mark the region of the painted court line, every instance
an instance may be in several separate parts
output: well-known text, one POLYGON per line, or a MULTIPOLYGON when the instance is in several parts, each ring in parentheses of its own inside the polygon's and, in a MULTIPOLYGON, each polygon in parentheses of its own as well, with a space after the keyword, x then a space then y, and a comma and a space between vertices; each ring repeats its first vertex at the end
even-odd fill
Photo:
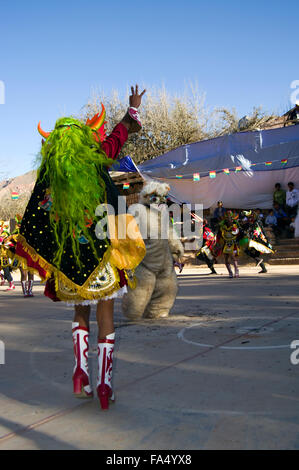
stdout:
MULTIPOLYGON (((234 341, 247 335, 247 333, 243 333, 238 335, 235 335, 231 338, 213 346, 208 347, 206 350, 202 351, 163 367, 149 374, 143 376, 118 388, 120 391, 167 370, 176 366, 204 355, 234 341)), ((91 401, 70 408, 59 411, 43 419, 24 427, 20 427, 20 429, 2 436, 0 438, 0 444, 8 440, 22 435, 54 420, 67 415, 87 404, 92 403, 91 401)), ((276 323, 277 323, 289 317, 294 316, 294 313, 289 314, 261 325, 260 329, 276 323)))

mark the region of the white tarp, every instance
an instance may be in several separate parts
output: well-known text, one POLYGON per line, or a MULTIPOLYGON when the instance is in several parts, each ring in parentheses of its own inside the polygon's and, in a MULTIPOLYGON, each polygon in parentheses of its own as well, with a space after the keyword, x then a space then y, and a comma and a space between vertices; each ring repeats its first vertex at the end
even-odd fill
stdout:
POLYGON ((205 209, 215 206, 218 200, 223 200, 224 207, 249 209, 256 208, 272 208, 274 185, 279 182, 283 189, 287 189, 287 182, 292 181, 299 190, 299 125, 282 128, 269 130, 238 133, 183 146, 154 159, 150 160, 139 166, 140 172, 145 176, 161 179, 171 185, 171 193, 182 202, 197 203, 202 203, 205 209), (196 172, 200 174, 200 181, 193 181, 193 176, 196 172), (209 172, 216 171, 216 178, 210 178, 209 172), (229 174, 224 174, 223 169, 229 169, 229 174), (235 168, 241 166, 242 170, 236 172, 235 168), (287 163, 282 162, 287 159, 287 163))

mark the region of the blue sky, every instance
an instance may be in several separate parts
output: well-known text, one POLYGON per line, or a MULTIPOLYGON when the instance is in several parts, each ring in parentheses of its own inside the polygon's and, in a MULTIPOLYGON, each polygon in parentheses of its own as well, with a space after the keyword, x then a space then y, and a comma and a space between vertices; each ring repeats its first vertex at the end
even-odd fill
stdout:
POLYGON ((46 2, 32 0, 28 1, 2 2, 0 9, 0 79, 5 85, 5 104, 0 104, 0 172, 12 177, 29 171, 40 144, 40 137, 35 128, 39 119, 46 130, 52 129, 57 117, 79 112, 94 88, 103 89, 108 95, 113 88, 124 94, 128 85, 136 83, 157 86, 164 84, 169 93, 183 92, 187 81, 197 82, 200 90, 206 93, 206 104, 210 107, 235 107, 241 116, 251 111, 254 106, 263 106, 266 111, 284 112, 290 104, 291 82, 299 78, 297 28, 299 4, 282 1, 254 0, 247 4, 239 1, 164 0, 138 1, 115 0, 111 2, 97 0, 64 2, 53 0, 46 2))

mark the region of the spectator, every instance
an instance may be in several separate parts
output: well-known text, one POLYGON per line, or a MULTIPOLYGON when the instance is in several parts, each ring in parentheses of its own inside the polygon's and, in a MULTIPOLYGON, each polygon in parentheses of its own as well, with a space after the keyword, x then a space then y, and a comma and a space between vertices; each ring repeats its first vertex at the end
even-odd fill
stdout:
POLYGON ((289 190, 286 193, 286 209, 287 215, 289 218, 296 217, 298 205, 299 197, 299 192, 298 190, 294 188, 294 183, 289 181, 288 186, 289 190))
POLYGON ((295 226, 295 217, 292 217, 291 220, 291 222, 287 228, 287 238, 294 238, 295 226))
POLYGON ((281 233, 280 232, 277 225, 277 219, 275 215, 274 216, 274 211, 271 209, 265 220, 265 225, 272 228, 273 231, 276 237, 277 236, 281 233))
POLYGON ((278 227, 281 231, 285 229, 288 224, 289 220, 286 213, 283 209, 284 208, 280 207, 278 203, 275 203, 273 213, 277 220, 277 225, 278 227))
POLYGON ((272 226, 273 225, 277 226, 277 219, 275 215, 274 216, 274 211, 271 209, 268 214, 265 220, 266 225, 268 226, 272 226))
POLYGON ((294 232, 294 236, 295 238, 299 238, 299 214, 297 214, 296 218, 295 216, 294 225, 295 227, 294 232))
POLYGON ((286 203, 286 194, 285 190, 281 189, 281 187, 280 183, 276 183, 275 186, 275 190, 273 194, 273 207, 275 203, 279 204, 280 207, 284 208, 286 203))
POLYGON ((216 231, 218 228, 219 223, 223 218, 225 214, 226 211, 224 207, 223 208, 223 203, 222 201, 218 201, 217 204, 217 208, 214 210, 213 217, 211 220, 211 224, 213 231, 216 231))

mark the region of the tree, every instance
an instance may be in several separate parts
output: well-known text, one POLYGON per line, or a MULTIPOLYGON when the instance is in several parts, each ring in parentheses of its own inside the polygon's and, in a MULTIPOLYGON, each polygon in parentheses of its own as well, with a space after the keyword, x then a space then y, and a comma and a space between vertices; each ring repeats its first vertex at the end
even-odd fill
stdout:
MULTIPOLYGON (((169 94, 164 87, 158 88, 148 87, 140 111, 143 128, 139 133, 130 135, 119 156, 130 155, 137 164, 165 153, 182 145, 237 132, 262 128, 274 122, 277 117, 274 113, 268 114, 259 107, 254 108, 251 114, 240 120, 235 109, 220 108, 210 111, 205 105, 205 95, 199 92, 197 86, 191 84, 182 95, 169 94)), ((122 100, 116 90, 109 97, 102 93, 94 93, 83 109, 81 117, 84 121, 100 111, 100 103, 104 102, 106 110, 108 134, 112 129, 122 118, 126 112, 129 93, 129 89, 126 97, 122 100)))
POLYGON ((260 107, 254 107, 252 113, 243 117, 241 120, 238 116, 235 107, 231 111, 226 108, 221 108, 216 110, 219 116, 219 120, 218 124, 219 128, 218 133, 219 136, 223 135, 230 134, 242 131, 248 131, 252 130, 261 129, 272 123, 279 117, 272 113, 268 114, 260 107))
MULTIPOLYGON (((146 160, 154 158, 182 145, 205 139, 215 135, 214 122, 214 114, 208 112, 204 105, 204 95, 200 94, 197 89, 191 85, 191 93, 186 92, 182 95, 172 95, 166 92, 165 87, 159 89, 153 88, 148 88, 141 107, 140 112, 143 128, 139 133, 130 135, 128 140, 123 148, 120 156, 130 155, 137 164, 146 160)), ((107 131, 110 132, 115 125, 121 120, 127 110, 128 94, 123 102, 115 90, 110 97, 94 93, 92 97, 84 107, 81 119, 91 118, 95 113, 100 111, 100 102, 104 103, 106 108, 107 124, 107 131)))

